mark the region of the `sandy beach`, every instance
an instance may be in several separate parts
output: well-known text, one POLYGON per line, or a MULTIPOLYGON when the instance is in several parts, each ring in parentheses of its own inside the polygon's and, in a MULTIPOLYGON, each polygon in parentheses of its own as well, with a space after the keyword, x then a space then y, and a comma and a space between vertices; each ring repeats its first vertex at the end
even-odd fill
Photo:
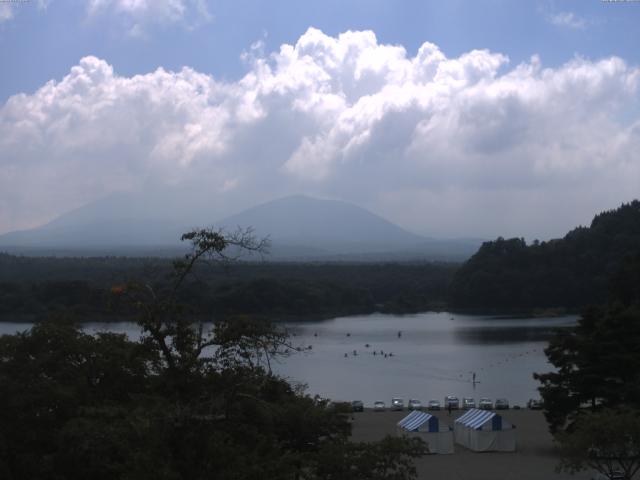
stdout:
MULTIPOLYGON (((418 479, 469 480, 553 480, 567 479, 582 480, 592 478, 588 472, 575 475, 554 472, 558 462, 558 458, 542 412, 522 409, 500 412, 506 419, 517 427, 517 451, 513 453, 496 453, 492 452, 480 453, 473 452, 455 444, 455 453, 450 455, 429 455, 417 460, 418 479)), ((352 437, 354 441, 377 441, 388 434, 396 434, 396 423, 409 412, 374 412, 366 409, 364 413, 353 413, 353 430, 352 437)), ((454 419, 465 411, 453 411, 450 417, 447 411, 432 412, 440 418, 441 424, 452 425, 454 419)))

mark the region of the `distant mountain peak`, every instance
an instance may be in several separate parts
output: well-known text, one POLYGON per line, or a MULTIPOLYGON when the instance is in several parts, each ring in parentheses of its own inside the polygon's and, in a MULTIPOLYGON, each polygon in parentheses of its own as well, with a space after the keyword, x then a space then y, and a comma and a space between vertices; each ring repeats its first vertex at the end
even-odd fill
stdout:
POLYGON ((338 200, 319 199, 304 195, 294 195, 275 199, 254 207, 222 220, 219 224, 229 228, 236 226, 252 226, 258 235, 268 235, 277 241, 314 246, 336 246, 340 244, 360 244, 378 248, 397 248, 422 242, 424 238, 407 231, 379 216, 351 203, 338 200))
MULTIPOLYGON (((271 258, 307 260, 332 259, 344 260, 353 259, 372 260, 386 258, 408 259, 413 258, 465 258, 475 251, 479 242, 436 241, 416 235, 357 205, 342 200, 322 199, 300 194, 274 199, 247 209, 212 224, 232 230, 238 227, 252 227, 258 237, 269 236, 272 242, 271 258)), ((169 253, 181 248, 179 236, 193 226, 211 226, 210 212, 206 207, 199 211, 194 206, 207 207, 208 203, 194 197, 190 203, 182 201, 178 191, 161 199, 157 196, 147 198, 141 193, 135 196, 109 197, 63 215, 43 226, 29 230, 0 235, 0 248, 17 253, 37 254, 42 251, 51 254, 61 251, 87 255, 108 253, 144 255, 145 248, 153 255, 160 247, 169 253)))

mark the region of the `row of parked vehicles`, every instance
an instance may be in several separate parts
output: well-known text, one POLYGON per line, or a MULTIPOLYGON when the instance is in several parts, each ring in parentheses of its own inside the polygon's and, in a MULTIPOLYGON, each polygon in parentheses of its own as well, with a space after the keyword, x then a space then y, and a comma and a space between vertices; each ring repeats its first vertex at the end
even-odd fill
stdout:
MULTIPOLYGON (((496 399, 495 404, 490 398, 481 398, 476 406, 475 398, 463 397, 461 403, 458 397, 452 396, 446 396, 442 405, 438 400, 430 400, 426 406, 427 410, 435 411, 443 409, 447 410, 449 409, 453 410, 477 408, 487 410, 506 410, 510 408, 509 401, 505 398, 500 398, 496 399)), ((393 397, 391 401, 390 410, 395 411, 401 411, 405 409, 404 399, 397 397, 393 397)), ((423 410, 423 406, 420 400, 414 399, 410 399, 407 406, 409 410, 423 410)), ((541 409, 542 405, 541 401, 536 399, 530 399, 527 403, 527 408, 534 410, 541 409)), ((384 401, 376 401, 373 406, 374 411, 386 411, 387 407, 384 401)), ((352 407, 354 411, 364 411, 364 405, 362 401, 357 400, 352 402, 352 407)), ((513 409, 519 409, 519 405, 514 405, 513 409)))

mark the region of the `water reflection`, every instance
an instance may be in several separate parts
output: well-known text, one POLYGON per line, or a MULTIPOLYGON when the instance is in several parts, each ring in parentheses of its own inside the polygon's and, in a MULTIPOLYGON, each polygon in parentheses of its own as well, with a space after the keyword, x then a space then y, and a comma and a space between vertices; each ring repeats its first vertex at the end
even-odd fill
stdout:
POLYGON ((497 344, 508 344, 538 342, 547 342, 559 327, 552 327, 541 325, 540 326, 508 327, 462 327, 454 330, 454 334, 458 342, 465 344, 482 344, 486 345, 497 344))

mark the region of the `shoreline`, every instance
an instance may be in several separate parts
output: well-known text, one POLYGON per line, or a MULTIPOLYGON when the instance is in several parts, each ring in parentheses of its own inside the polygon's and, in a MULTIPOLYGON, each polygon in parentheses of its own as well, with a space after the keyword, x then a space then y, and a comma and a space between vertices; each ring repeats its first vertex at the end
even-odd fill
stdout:
MULTIPOLYGON (((575 315, 579 316, 581 311, 565 310, 560 309, 512 312, 502 312, 495 310, 486 311, 462 310, 451 310, 442 308, 414 311, 394 311, 386 310, 346 311, 335 312, 328 314, 307 314, 303 315, 289 314, 284 314, 276 316, 267 316, 254 314, 232 313, 217 315, 221 318, 247 315, 257 318, 261 318, 275 324, 290 323, 306 323, 328 321, 336 318, 375 315, 384 315, 395 316, 414 315, 434 313, 444 313, 452 315, 486 316, 488 320, 514 320, 540 318, 558 318, 575 315)), ((45 321, 52 315, 66 315, 78 324, 99 323, 109 323, 136 322, 136 316, 118 316, 101 313, 92 313, 85 316, 77 312, 61 310, 50 315, 39 313, 29 314, 25 313, 11 314, 0 314, 0 323, 39 323, 45 321), (82 320, 74 317, 83 317, 87 320, 82 320)), ((213 315, 196 315, 192 315, 195 321, 205 318, 204 322, 212 322, 213 315)))

